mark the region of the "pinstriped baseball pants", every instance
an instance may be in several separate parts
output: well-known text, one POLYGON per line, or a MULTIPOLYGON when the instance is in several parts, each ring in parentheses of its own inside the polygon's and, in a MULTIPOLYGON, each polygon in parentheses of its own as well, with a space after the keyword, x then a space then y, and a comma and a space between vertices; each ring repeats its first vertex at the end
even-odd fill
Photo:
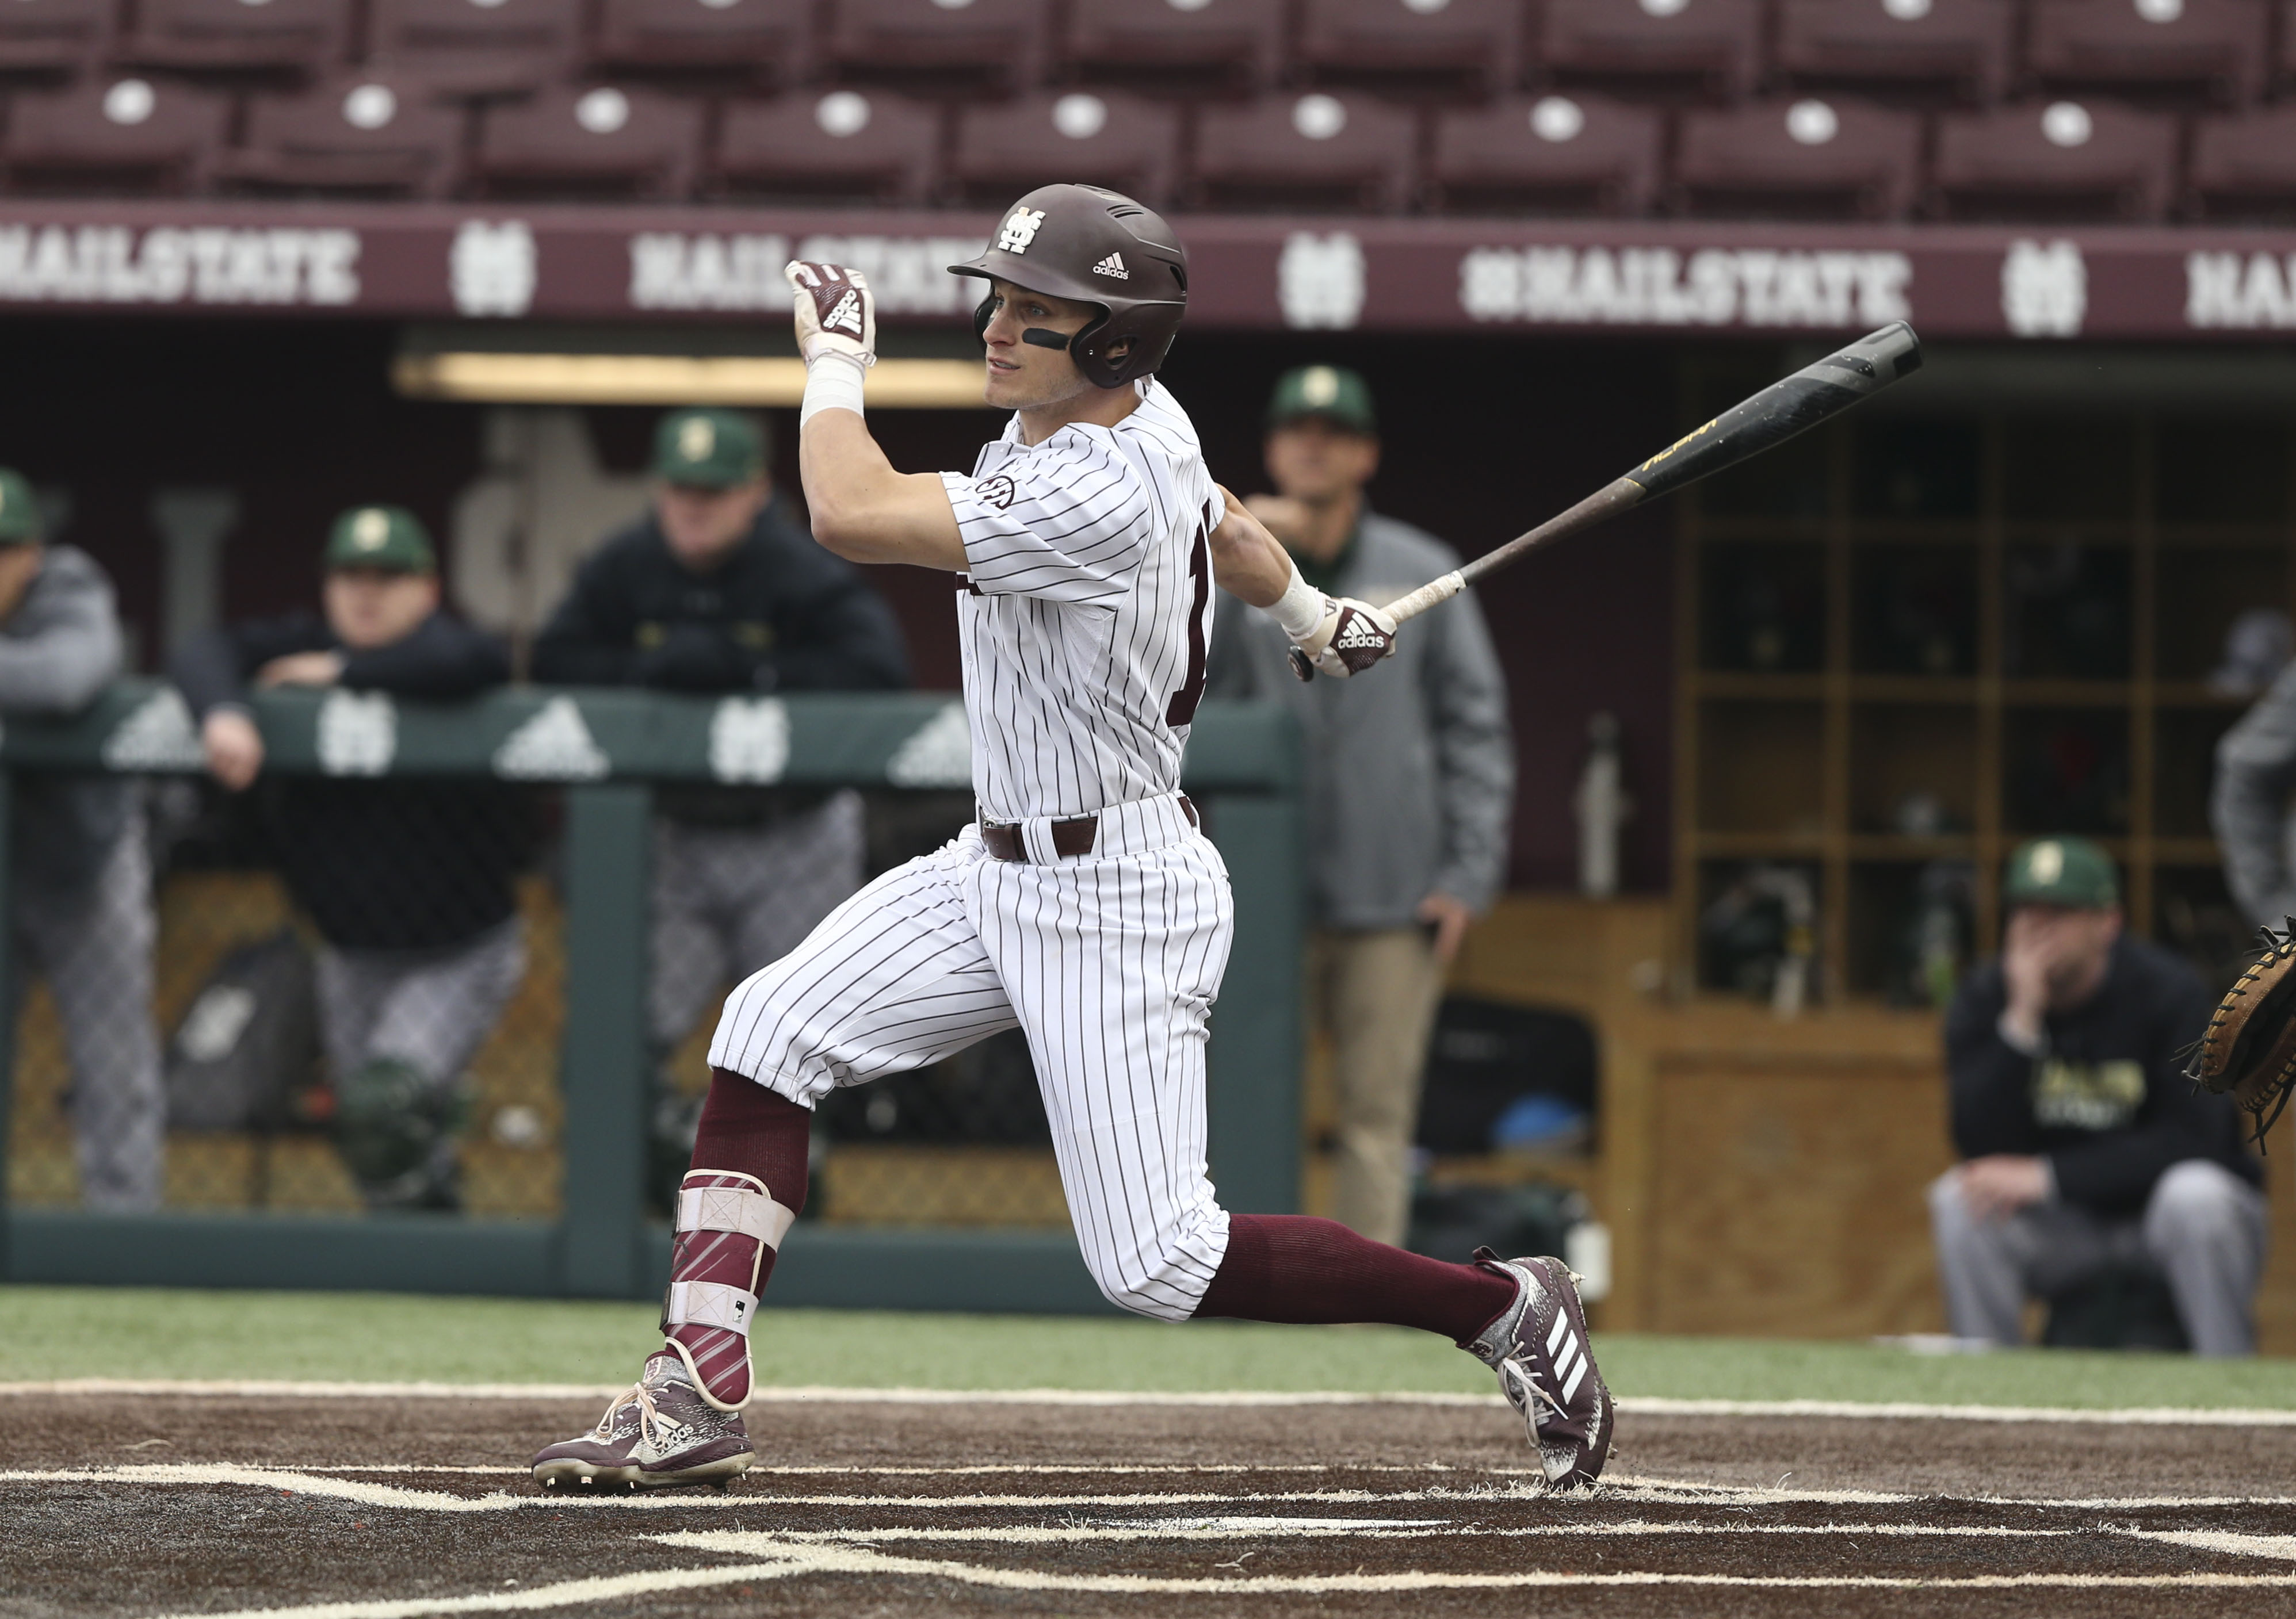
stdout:
POLYGON ((1026 1033, 1050 1123, 1064 1190, 1086 1265, 1110 1301, 1141 1314, 1175 1321, 1192 1316, 1226 1249, 1227 1221, 1206 1174, 1205 1064, 1208 1017, 1231 948, 1234 912, 1226 869, 1216 849, 1173 810, 1130 817, 1109 852, 1038 864, 996 861, 971 827, 944 848, 882 875, 830 915, 796 951, 745 980, 726 1001, 709 1059, 808 1108, 832 1089, 923 1067, 1016 1025, 1026 1033))

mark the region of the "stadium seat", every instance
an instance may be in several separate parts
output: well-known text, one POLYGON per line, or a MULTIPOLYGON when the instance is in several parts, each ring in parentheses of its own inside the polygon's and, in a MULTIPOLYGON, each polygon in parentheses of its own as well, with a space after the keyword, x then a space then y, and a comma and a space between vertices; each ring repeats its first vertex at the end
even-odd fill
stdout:
POLYGON ((487 195, 588 197, 604 195, 680 198, 690 192, 701 142, 702 110, 699 102, 640 88, 555 86, 525 102, 489 109, 483 117, 472 167, 474 178, 487 195))
POLYGON ((180 72, 292 72, 308 77, 323 73, 345 61, 349 39, 352 0, 140 0, 135 27, 118 40, 111 58, 119 67, 180 72))
POLYGON ((108 49, 114 34, 118 8, 115 0, 12 0, 0 12, 0 74, 55 76, 72 74, 101 57, 108 49))
POLYGON ((452 194, 461 174, 464 117, 460 111, 424 101, 420 93, 377 76, 352 75, 302 94, 252 98, 243 144, 217 157, 214 175, 222 187, 254 192, 437 198, 452 194))
POLYGON ((2284 104, 2269 109, 2202 119, 2195 121, 2188 177, 2196 216, 2208 219, 2228 218, 2283 225, 2296 223, 2296 105, 2284 104))
POLYGON ((1040 80, 1049 49, 1046 0, 836 0, 824 55, 840 78, 898 81, 920 88, 950 89, 987 83, 1013 90, 1040 80))
POLYGON ((1040 184, 1080 178, 1126 192, 1153 207, 1163 207, 1171 192, 1179 140, 1179 112, 1168 106, 1111 89, 1037 94, 1016 102, 976 104, 960 110, 947 189, 955 199, 993 208, 1040 184))
POLYGON ((1936 210, 1952 217, 2028 221, 2120 217, 2148 220, 2160 218, 2169 200, 2175 162, 2176 119, 2108 102, 2065 101, 2015 106, 1991 111, 1948 113, 1940 118, 1933 176, 1936 210))
POLYGON ((372 0, 369 66, 392 74, 401 82, 426 84, 433 94, 451 98, 485 99, 525 94, 566 76, 575 62, 581 32, 581 0, 372 0))
POLYGON ((1681 82, 1687 79, 1734 97, 1750 94, 1759 75, 1762 22, 1759 0, 1546 0, 1536 53, 1538 65, 1548 73, 1571 78, 1681 82))
POLYGON ((2027 45, 2028 70, 2051 86, 2106 86, 2134 89, 2176 85, 2201 86, 2223 99, 2244 104, 2261 88, 2267 61, 2265 0, 2033 0, 2027 45))
POLYGON ((1513 85, 1521 70, 1522 7, 1511 0, 1305 0, 1294 59, 1320 82, 1390 85, 1406 81, 1464 84, 1488 94, 1513 85))
POLYGON ((1506 99, 1488 107, 1439 110, 1436 117, 1428 196, 1431 206, 1446 211, 1637 214, 1648 211, 1655 192, 1664 131, 1662 117, 1657 111, 1583 93, 1506 99))
POLYGON ((2009 0, 1781 0, 1775 62, 1780 70, 1800 84, 1887 87, 1923 82, 1952 85, 1972 98, 1989 104, 1998 99, 2008 80, 2013 15, 2009 0))
POLYGON ((769 102, 730 102, 725 112, 711 189, 721 194, 920 205, 929 198, 936 157, 942 146, 939 110, 884 91, 843 89, 819 94, 799 93, 769 102))
POLYGON ((1855 216, 1869 218, 1902 218, 1915 198, 1922 131, 1918 115, 1842 98, 1805 98, 1729 110, 1690 111, 1684 119, 1675 188, 1685 212, 1711 217, 1855 216))
POLYGON ((1063 57, 1082 78, 1175 89, 1264 89, 1276 83, 1285 57, 1286 0, 1070 0, 1063 57))
POLYGON ((1244 106, 1208 105, 1200 115, 1195 166, 1186 193, 1200 207, 1340 207, 1391 210, 1406 207, 1413 189, 1415 123, 1413 114, 1364 96, 1316 93, 1299 96, 1277 95, 1244 106))
POLYGON ((205 190, 210 158, 226 136, 230 104, 225 98, 186 85, 131 78, 90 83, 59 91, 22 94, 13 99, 4 157, 11 191, 82 195, 184 194, 205 190))
POLYGON ((616 71, 735 72, 768 86, 794 82, 809 73, 815 48, 813 0, 603 0, 598 36, 592 60, 616 71))

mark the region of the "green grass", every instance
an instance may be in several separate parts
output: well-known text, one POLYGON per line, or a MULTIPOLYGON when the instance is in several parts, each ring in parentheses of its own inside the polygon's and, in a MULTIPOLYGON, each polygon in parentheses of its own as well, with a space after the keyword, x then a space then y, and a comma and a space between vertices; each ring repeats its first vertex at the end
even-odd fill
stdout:
MULTIPOLYGON (((84 1377, 610 1383, 628 1376, 652 1337, 656 1310, 645 1304, 427 1297, 364 1294, 258 1293, 0 1286, 0 1382, 84 1377)), ((1272 1328, 1220 1321, 1181 1328, 1123 1320, 767 1310, 753 1337, 762 1374, 774 1384, 996 1389, 1489 1391, 1489 1374, 1439 1338, 1394 1328, 1272 1328)), ((1596 1340, 1604 1370, 1621 1394, 1754 1399, 1803 1398, 1994 1404, 2296 1408, 2296 1360, 2207 1363, 2177 1357, 2032 1352, 1932 1358, 1867 1345, 1606 1334, 1596 1340)))

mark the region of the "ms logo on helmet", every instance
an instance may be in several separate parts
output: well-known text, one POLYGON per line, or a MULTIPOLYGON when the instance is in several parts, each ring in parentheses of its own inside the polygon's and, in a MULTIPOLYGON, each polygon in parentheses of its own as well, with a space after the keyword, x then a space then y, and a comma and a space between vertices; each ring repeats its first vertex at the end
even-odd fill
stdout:
POLYGON ((996 244, 999 250, 1019 255, 1025 253, 1034 240, 1046 217, 1044 210, 1016 208, 1004 222, 996 244))

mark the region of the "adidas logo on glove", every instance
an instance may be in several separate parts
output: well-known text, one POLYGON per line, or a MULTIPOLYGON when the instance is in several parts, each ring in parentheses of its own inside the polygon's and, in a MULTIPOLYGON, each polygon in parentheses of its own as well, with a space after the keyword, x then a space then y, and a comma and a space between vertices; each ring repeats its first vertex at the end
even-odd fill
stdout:
POLYGON ((1349 614, 1332 643, 1335 648, 1346 650, 1382 645, 1386 637, 1374 622, 1359 614, 1349 614))
POLYGON ((824 329, 846 331, 857 338, 863 334, 861 301, 857 291, 848 290, 822 323, 824 329))
POLYGON ((1128 280, 1128 271, 1124 265, 1119 253, 1112 252, 1093 267, 1094 274, 1120 280, 1128 280))

